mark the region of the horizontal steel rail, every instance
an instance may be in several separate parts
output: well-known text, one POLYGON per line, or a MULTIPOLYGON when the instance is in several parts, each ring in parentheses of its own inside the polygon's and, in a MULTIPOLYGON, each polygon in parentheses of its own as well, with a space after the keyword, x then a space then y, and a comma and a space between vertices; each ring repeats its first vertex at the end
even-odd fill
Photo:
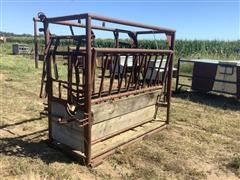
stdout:
POLYGON ((129 48, 93 48, 93 50, 94 50, 101 53, 142 53, 142 54, 146 53, 167 54, 171 54, 174 52, 171 50, 164 50, 148 49, 138 49, 140 48, 136 49, 132 48, 131 49, 129 48))

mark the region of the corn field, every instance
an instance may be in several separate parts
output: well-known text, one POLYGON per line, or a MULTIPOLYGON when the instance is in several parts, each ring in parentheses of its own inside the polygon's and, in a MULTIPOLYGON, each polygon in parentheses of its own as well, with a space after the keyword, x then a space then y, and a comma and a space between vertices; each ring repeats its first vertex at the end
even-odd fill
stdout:
MULTIPOLYGON (((221 59, 228 60, 226 59, 235 60, 239 60, 240 58, 240 40, 232 41, 209 40, 176 40, 175 45, 175 60, 181 57, 182 58, 204 58, 221 59)), ((143 40, 139 40, 139 48, 147 48, 147 49, 151 48, 155 49, 159 48, 164 49, 167 47, 167 43, 164 41, 143 40)), ((7 42, 16 43, 25 43, 30 45, 30 47, 33 47, 33 37, 9 37, 7 42)), ((95 39, 94 46, 97 47, 114 47, 114 40, 112 39, 95 39)), ((61 43, 64 45, 73 45, 74 42, 65 41, 61 43)), ((40 38, 40 43, 38 44, 43 44, 43 40, 44 39, 40 38)), ((130 40, 122 39, 121 42, 127 42, 130 40)))

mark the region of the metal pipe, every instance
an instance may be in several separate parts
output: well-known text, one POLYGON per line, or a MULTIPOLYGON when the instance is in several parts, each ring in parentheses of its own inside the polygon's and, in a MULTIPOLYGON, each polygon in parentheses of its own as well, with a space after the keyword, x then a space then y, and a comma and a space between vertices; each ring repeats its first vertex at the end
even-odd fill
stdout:
POLYGON ((164 50, 148 49, 142 49, 126 48, 92 48, 96 51, 100 53, 114 53, 112 54, 117 53, 153 53, 166 54, 166 55, 170 53, 171 55, 173 52, 173 50, 164 50))
MULTIPOLYGON (((52 88, 51 71, 51 59, 50 54, 45 55, 46 70, 47 76, 46 86, 48 101, 48 124, 49 132, 48 137, 49 135, 49 140, 51 143, 52 139, 52 120, 50 115, 51 113, 51 106, 52 92, 52 88)), ((50 47, 51 45, 50 40, 50 36, 49 27, 47 22, 44 22, 44 26, 45 44, 45 50, 47 50, 49 44, 50 47)))
POLYGON ((86 43, 87 41, 86 48, 87 55, 86 60, 86 69, 85 82, 85 86, 84 90, 85 90, 84 94, 85 98, 85 113, 87 114, 88 118, 88 124, 84 127, 85 143, 85 150, 86 160, 86 164, 89 165, 91 161, 91 130, 92 124, 91 105, 91 93, 92 95, 91 80, 91 57, 92 57, 91 53, 91 17, 87 16, 86 21, 86 43))
POLYGON ((88 13, 83 13, 85 14, 78 14, 65 16, 61 16, 57 17, 47 18, 48 23, 52 23, 57 21, 72 20, 86 19, 90 16, 89 15, 88 13))
POLYGON ((92 17, 92 19, 103 21, 119 24, 124 25, 136 27, 142 28, 155 30, 160 31, 171 32, 175 32, 175 30, 161 27, 148 25, 140 23, 133 22, 122 20, 116 18, 112 18, 104 16, 101 16, 93 14, 90 14, 88 15, 92 17))
MULTIPOLYGON (((99 30, 114 32, 119 32, 126 33, 133 32, 133 31, 122 29, 116 28, 104 27, 100 26, 92 25, 92 29, 99 30)), ((65 25, 75 27, 86 28, 86 25, 85 24, 81 24, 76 22, 62 21, 57 21, 53 22, 50 22, 48 23, 60 25, 65 25)), ((35 18, 37 22, 41 22, 41 20, 39 18, 35 18)))
POLYGON ((179 89, 178 90, 179 79, 180 65, 180 58, 178 60, 177 67, 177 71, 176 80, 175 91, 176 93, 179 89))
MULTIPOLYGON (((161 30, 156 30, 152 31, 137 31, 136 34, 139 35, 150 34, 154 34, 152 33, 157 34, 163 33, 166 34, 166 32, 167 31, 161 30)), ((173 33, 176 31, 174 30, 171 32, 173 33)), ((170 32, 167 33, 168 35, 169 33, 172 34, 170 32)))
POLYGON ((35 18, 33 18, 34 26, 34 50, 35 64, 35 68, 38 68, 38 49, 37 34, 37 20, 36 22, 35 18))
MULTIPOLYGON (((171 85, 172 81, 173 67, 173 62, 174 56, 172 53, 171 56, 168 68, 167 83, 167 97, 166 95, 167 101, 167 118, 166 123, 169 124, 170 119, 170 115, 171 99, 171 85)), ((175 32, 172 36, 171 34, 171 40, 170 47, 169 49, 173 51, 174 49, 175 43, 174 45, 175 41, 175 32)))
POLYGON ((161 89, 163 87, 161 86, 155 86, 153 87, 145 88, 137 90, 124 92, 117 94, 112 95, 99 98, 95 99, 92 99, 92 104, 99 103, 103 101, 109 100, 117 98, 121 98, 122 97, 131 95, 136 94, 142 93, 153 90, 161 89))

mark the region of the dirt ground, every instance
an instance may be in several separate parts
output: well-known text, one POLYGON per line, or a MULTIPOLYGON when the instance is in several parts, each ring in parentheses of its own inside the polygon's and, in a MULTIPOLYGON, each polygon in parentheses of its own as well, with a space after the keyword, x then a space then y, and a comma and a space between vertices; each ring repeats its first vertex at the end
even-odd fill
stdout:
POLYGON ((101 165, 94 168, 88 168, 80 165, 70 159, 58 151, 48 147, 46 143, 47 135, 47 118, 38 116, 43 107, 43 100, 39 99, 39 90, 41 69, 35 70, 33 61, 27 57, 8 55, 2 55, 0 63, 1 67, 0 76, 1 82, 0 115, 0 138, 1 142, 0 173, 1 179, 240 179, 240 103, 232 98, 214 95, 208 95, 193 93, 174 94, 172 101, 171 122, 169 126, 164 130, 130 146, 125 149, 121 149, 115 154, 106 159, 101 165))

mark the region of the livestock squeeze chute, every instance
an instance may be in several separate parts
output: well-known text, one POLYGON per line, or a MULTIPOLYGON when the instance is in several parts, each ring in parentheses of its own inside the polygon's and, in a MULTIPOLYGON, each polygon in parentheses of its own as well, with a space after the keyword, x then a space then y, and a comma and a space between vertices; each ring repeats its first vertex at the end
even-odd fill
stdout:
POLYGON ((171 84, 175 35, 175 30, 126 21, 87 13, 81 14, 49 18, 41 12, 34 19, 35 45, 35 52, 36 64, 38 59, 38 54, 39 38, 37 35, 37 27, 41 22, 42 26, 39 30, 44 34, 44 41, 45 45, 41 88, 40 97, 47 97, 47 103, 46 112, 48 116, 49 141, 51 145, 73 156, 87 165, 95 165, 100 163, 104 157, 115 152, 117 148, 122 147, 143 137, 163 129, 169 123, 170 115, 171 84), (143 49, 139 48, 139 36, 151 35, 164 34, 166 38, 166 44, 165 49, 143 49), (96 47, 95 43, 98 33, 102 39, 106 33, 102 32, 107 32, 111 34, 113 40, 113 46, 105 48, 96 47), (64 35, 59 35, 53 30, 58 26, 65 27, 64 35), (120 38, 122 34, 127 35, 129 41, 124 41, 120 38), (163 114, 159 115, 159 107, 164 110, 163 114))

